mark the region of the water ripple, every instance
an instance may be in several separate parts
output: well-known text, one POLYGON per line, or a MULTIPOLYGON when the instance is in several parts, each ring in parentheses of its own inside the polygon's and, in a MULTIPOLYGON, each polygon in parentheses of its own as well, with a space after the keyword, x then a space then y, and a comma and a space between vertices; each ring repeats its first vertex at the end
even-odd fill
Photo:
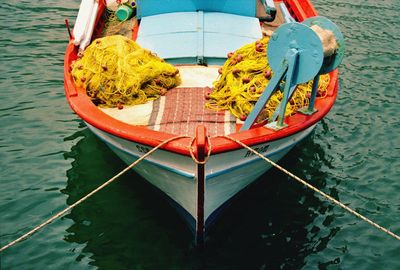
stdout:
MULTIPOLYGON (((260 181, 235 200, 210 231, 207 248, 202 254, 193 249, 191 234, 176 213, 155 190, 134 173, 130 173, 104 191, 30 239, 2 254, 0 269, 49 268, 64 269, 262 269, 400 269, 399 244, 385 235, 332 205, 273 169, 260 181)), ((0 52, 3 60, 0 66, 1 111, 0 148, 1 169, 0 174, 0 241, 4 245, 99 185, 122 168, 123 164, 105 145, 94 137, 71 111, 64 97, 63 82, 63 56, 68 39, 64 18, 75 19, 80 1, 12 1, 2 1, 0 12, 0 52)), ((327 16, 338 24, 346 38, 346 55, 340 70, 340 87, 338 100, 332 110, 312 135, 282 161, 283 165, 329 194, 395 232, 400 233, 400 202, 398 194, 400 187, 400 94, 399 87, 400 47, 399 22, 400 2, 396 0, 371 1, 315 0, 314 4, 321 15, 327 16)))

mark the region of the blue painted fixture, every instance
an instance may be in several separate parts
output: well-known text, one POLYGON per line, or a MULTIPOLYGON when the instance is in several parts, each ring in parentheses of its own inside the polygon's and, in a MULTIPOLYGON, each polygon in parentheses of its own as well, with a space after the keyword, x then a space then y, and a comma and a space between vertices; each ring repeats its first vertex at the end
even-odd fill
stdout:
POLYGON ((196 11, 198 12, 179 12, 162 14, 144 17, 141 20, 137 41, 140 45, 156 53, 160 57, 173 64, 205 64, 212 65, 216 64, 221 65, 226 61, 227 53, 234 51, 239 48, 262 38, 262 32, 260 24, 257 18, 224 13, 196 11))
POLYGON ((137 41, 140 45, 155 52, 159 56, 171 63, 178 64, 221 65, 226 61, 227 54, 247 44, 262 38, 262 30, 259 21, 274 21, 276 13, 276 8, 273 0, 261 0, 268 16, 260 18, 256 18, 256 0, 165 0, 161 5, 159 0, 137 0, 137 16, 141 21, 137 41))

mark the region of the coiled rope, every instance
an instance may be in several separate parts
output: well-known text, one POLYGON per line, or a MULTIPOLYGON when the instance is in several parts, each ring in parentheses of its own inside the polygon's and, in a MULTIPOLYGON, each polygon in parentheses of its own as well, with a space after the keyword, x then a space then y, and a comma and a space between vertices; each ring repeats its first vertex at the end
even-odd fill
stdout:
POLYGON ((0 248, 0 252, 1 252, 9 248, 32 235, 39 230, 65 214, 98 192, 113 182, 142 161, 156 151, 161 147, 169 143, 169 142, 183 138, 190 138, 187 136, 177 136, 166 140, 162 142, 158 145, 142 156, 120 172, 111 178, 103 184, 86 195, 71 205, 51 217, 25 234, 15 240, 4 246, 0 248))
POLYGON ((234 138, 227 136, 220 136, 222 137, 231 140, 245 148, 253 153, 262 159, 278 169, 291 177, 302 184, 319 194, 323 197, 344 209, 352 214, 357 217, 363 220, 369 224, 387 234, 400 241, 400 236, 374 222, 366 217, 357 212, 335 199, 329 195, 318 189, 307 182, 279 165, 261 154, 242 142, 234 138))

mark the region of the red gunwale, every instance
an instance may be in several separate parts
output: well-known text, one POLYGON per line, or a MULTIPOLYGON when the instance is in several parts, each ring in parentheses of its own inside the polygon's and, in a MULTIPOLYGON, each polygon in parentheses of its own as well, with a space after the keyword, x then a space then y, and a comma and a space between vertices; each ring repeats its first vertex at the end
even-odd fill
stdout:
MULTIPOLYGON (((95 106, 87 95, 84 89, 75 87, 70 71, 70 66, 73 60, 77 59, 77 49, 70 40, 66 50, 64 61, 64 84, 65 92, 68 102, 75 113, 86 122, 99 129, 112 135, 134 142, 154 147, 167 139, 174 137, 177 134, 170 134, 151 130, 144 126, 135 126, 127 124, 115 119, 104 113, 95 106)), ((250 130, 231 134, 229 136, 237 139, 248 145, 255 145, 272 141, 292 135, 309 127, 321 120, 330 110, 336 100, 338 89, 338 73, 337 69, 330 73, 331 79, 328 89, 328 93, 325 98, 317 99, 315 106, 319 112, 309 116, 298 113, 284 119, 288 127, 279 131, 275 131, 262 127, 254 128, 250 130)), ((316 16, 317 13, 309 1, 285 0, 284 2, 291 6, 289 10, 300 22, 309 17, 316 16)), ((241 148, 239 145, 223 137, 211 138, 212 150, 212 154, 230 151, 241 148)), ((167 143, 162 149, 185 155, 190 156, 188 146, 191 141, 188 137, 167 143)), ((104 2, 100 0, 99 15, 103 12, 105 7, 104 2)), ((98 16, 98 22, 102 16, 98 16)), ((133 33, 137 32, 137 27, 133 33)))

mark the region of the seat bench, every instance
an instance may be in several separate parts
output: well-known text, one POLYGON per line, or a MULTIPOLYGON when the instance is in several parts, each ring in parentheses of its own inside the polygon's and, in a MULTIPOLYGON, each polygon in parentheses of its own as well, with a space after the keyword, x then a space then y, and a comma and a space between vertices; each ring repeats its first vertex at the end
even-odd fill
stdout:
POLYGON ((142 17, 138 33, 137 41, 141 46, 154 52, 160 57, 174 64, 197 64, 220 65, 226 60, 227 53, 235 50, 246 44, 256 41, 262 37, 262 33, 260 24, 258 18, 218 12, 208 12, 198 11, 196 12, 180 12, 168 13, 142 17))

